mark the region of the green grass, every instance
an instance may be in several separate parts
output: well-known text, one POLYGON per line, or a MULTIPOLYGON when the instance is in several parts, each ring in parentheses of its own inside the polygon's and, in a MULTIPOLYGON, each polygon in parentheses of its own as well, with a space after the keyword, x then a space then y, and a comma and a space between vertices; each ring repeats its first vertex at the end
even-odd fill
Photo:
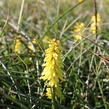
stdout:
POLYGON ((100 15, 102 19, 101 30, 102 31, 98 31, 97 38, 89 31, 91 22, 90 21, 91 17, 95 14, 94 9, 95 11, 93 0, 86 0, 80 3, 77 2, 77 0, 24 0, 24 5, 21 0, 17 1, 13 0, 7 1, 3 0, 3 5, 0 6, 0 109, 51 109, 52 103, 50 99, 45 96, 45 92, 44 81, 39 79, 41 74, 43 70, 42 66, 45 53, 44 51, 48 48, 47 40, 54 38, 60 40, 61 44, 63 48, 62 51, 63 57, 64 69, 63 69, 65 81, 61 83, 62 87, 62 91, 64 98, 62 102, 56 102, 56 109, 109 109, 109 33, 108 18, 109 12, 107 8, 109 1, 107 0, 97 0, 97 11, 100 15), (84 35, 82 40, 77 42, 74 41, 74 33, 70 32, 74 29, 76 22, 84 22, 85 24, 84 35), (21 53, 16 53, 14 49, 16 41, 19 38, 22 43, 21 49, 21 53), (34 52, 28 48, 28 43, 31 43, 34 47, 34 52), (35 38, 38 41, 34 45, 31 40, 35 38))

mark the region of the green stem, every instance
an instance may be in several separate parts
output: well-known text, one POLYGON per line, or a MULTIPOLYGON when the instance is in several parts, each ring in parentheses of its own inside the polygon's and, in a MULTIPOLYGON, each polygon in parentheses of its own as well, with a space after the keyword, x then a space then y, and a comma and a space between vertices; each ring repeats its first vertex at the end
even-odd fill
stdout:
POLYGON ((51 88, 52 92, 52 109, 56 109, 55 106, 55 87, 53 87, 51 88))
POLYGON ((108 109, 106 104, 106 100, 105 100, 102 88, 100 84, 100 81, 98 81, 98 83, 101 95, 102 95, 102 99, 104 104, 105 109, 108 109))
POLYGON ((80 43, 80 55, 81 53, 79 60, 79 64, 78 75, 80 72, 80 68, 82 61, 82 54, 84 45, 84 41, 83 43, 80 43))

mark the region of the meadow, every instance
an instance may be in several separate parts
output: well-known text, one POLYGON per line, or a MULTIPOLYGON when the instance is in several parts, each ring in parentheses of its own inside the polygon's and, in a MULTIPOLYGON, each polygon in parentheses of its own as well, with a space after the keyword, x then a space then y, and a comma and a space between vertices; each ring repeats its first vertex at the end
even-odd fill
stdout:
POLYGON ((0 0, 0 109, 109 109, 109 8, 109 0, 0 0))

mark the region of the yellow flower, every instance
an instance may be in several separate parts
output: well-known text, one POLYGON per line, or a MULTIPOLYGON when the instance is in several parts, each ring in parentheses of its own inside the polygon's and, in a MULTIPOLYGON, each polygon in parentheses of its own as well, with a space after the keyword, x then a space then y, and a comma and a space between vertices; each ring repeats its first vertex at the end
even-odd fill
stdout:
POLYGON ((52 39, 50 37, 46 36, 45 35, 42 41, 45 43, 47 43, 52 39))
POLYGON ((83 35, 85 35, 83 33, 84 27, 85 29, 84 23, 80 22, 76 23, 76 24, 74 28, 74 32, 73 30, 74 34, 74 38, 76 41, 81 40, 83 35))
POLYGON ((21 45, 22 45, 19 39, 17 39, 15 45, 15 50, 14 48, 15 52, 20 53, 21 53, 21 45))
POLYGON ((37 42, 38 41, 34 38, 32 41, 33 44, 36 44, 37 42))
MULTIPOLYGON (((97 14, 97 23, 100 23, 101 22, 101 18, 99 14, 97 14)), ((91 21, 94 23, 96 23, 96 17, 94 16, 92 16, 91 21)))
MULTIPOLYGON (((54 40, 51 40, 49 44, 49 48, 45 51, 45 57, 43 67, 44 65, 44 69, 42 73, 41 79, 46 80, 47 80, 47 87, 51 87, 52 88, 54 87, 56 89, 55 92, 55 93, 57 93, 56 91, 59 91, 60 90, 58 86, 61 79, 61 81, 65 80, 63 78, 63 73, 62 69, 63 67, 62 58, 61 60, 62 56, 61 52, 62 46, 61 48, 60 44, 59 40, 52 39, 54 40)), ((50 95, 52 96, 50 93, 50 91, 51 89, 47 89, 47 97, 48 95, 50 99, 50 95)), ((60 97, 59 95, 58 97, 60 97)))
POLYGON ((78 0, 78 2, 81 2, 85 0, 83 0, 78 0))
POLYGON ((76 35, 74 35, 75 40, 82 40, 82 36, 78 34, 76 35))
MULTIPOLYGON (((61 87, 59 86, 54 88, 55 90, 55 98, 57 101, 57 98, 60 98, 61 101, 64 97, 62 94, 61 89, 61 87)), ((51 87, 47 87, 46 91, 47 91, 46 95, 49 99, 53 99, 52 92, 53 94, 53 89, 51 87)))
MULTIPOLYGON (((28 45, 28 48, 34 52, 35 51, 33 46, 32 46, 30 42, 28 45)), ((32 41, 33 44, 36 44, 37 42, 36 38, 35 40, 34 38, 32 41)))
MULTIPOLYGON (((90 31, 94 34, 96 33, 96 17, 94 16, 92 16, 91 21, 92 23, 90 27, 90 31)), ((100 26, 101 22, 101 18, 99 14, 97 14, 97 29, 100 30, 102 28, 100 26)))

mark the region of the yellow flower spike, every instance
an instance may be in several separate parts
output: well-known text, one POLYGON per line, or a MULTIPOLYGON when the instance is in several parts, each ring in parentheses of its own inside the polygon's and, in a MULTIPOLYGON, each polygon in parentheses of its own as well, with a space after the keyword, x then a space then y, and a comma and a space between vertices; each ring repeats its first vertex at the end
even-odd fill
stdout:
POLYGON ((46 95, 49 99, 53 99, 52 96, 52 89, 50 88, 48 88, 46 89, 47 93, 46 91, 46 95))
POLYGON ((78 2, 81 2, 85 0, 83 0, 78 0, 78 2))
POLYGON ((18 53, 21 53, 21 46, 22 44, 19 39, 17 39, 15 44, 15 48, 14 51, 18 53))
POLYGON ((62 72, 63 65, 62 61, 61 57, 62 59, 62 53, 61 55, 62 46, 61 48, 60 44, 59 40, 58 40, 52 39, 54 40, 51 40, 49 44, 49 48, 46 50, 45 51, 45 57, 43 67, 44 65, 44 69, 42 73, 41 79, 46 80, 47 80, 47 84, 45 85, 48 87, 52 87, 50 88, 48 89, 47 87, 47 95, 48 97, 52 99, 53 98, 51 98, 52 94, 50 90, 52 90, 51 88, 54 88, 55 90, 55 95, 61 99, 59 95, 56 94, 58 90, 61 94, 60 89, 61 88, 57 86, 59 86, 59 82, 64 80, 63 77, 63 70, 62 72))
POLYGON ((48 42, 52 39, 48 36, 44 36, 43 40, 41 40, 45 43, 50 43, 48 42))
POLYGON ((37 42, 38 41, 34 38, 32 41, 33 44, 36 44, 37 42))
POLYGON ((81 40, 82 40, 83 32, 83 31, 85 28, 84 23, 80 22, 76 23, 76 25, 74 27, 74 32, 73 30, 74 34, 74 38, 76 41, 81 40))
MULTIPOLYGON (((61 87, 59 86, 54 88, 55 90, 55 99, 57 100, 59 97, 61 101, 64 97, 62 94, 61 89, 61 87)), ((52 90, 53 92, 52 88, 48 87, 47 86, 46 92, 47 90, 46 95, 49 99, 53 99, 52 92, 53 94, 52 90)))
MULTIPOLYGON (((29 49, 33 51, 34 51, 34 50, 33 46, 29 43, 28 46, 29 49)), ((34 38, 32 41, 33 44, 36 44, 37 42, 36 38, 35 40, 34 38)))
POLYGON ((81 32, 84 28, 84 23, 80 22, 77 22, 74 28, 74 32, 81 32))
POLYGON ((75 40, 77 41, 78 40, 82 40, 82 36, 78 34, 76 35, 74 35, 75 40))
MULTIPOLYGON (((97 23, 100 23, 101 22, 101 18, 99 14, 97 14, 97 23)), ((92 15, 91 22, 96 23, 96 19, 94 15, 93 17, 92 15)))
MULTIPOLYGON (((96 20, 95 16, 92 16, 91 21, 92 23, 90 27, 90 32, 93 32, 91 33, 96 34, 96 20)), ((97 14, 97 27, 99 31, 101 28, 100 26, 101 22, 101 18, 99 14, 97 14)))

